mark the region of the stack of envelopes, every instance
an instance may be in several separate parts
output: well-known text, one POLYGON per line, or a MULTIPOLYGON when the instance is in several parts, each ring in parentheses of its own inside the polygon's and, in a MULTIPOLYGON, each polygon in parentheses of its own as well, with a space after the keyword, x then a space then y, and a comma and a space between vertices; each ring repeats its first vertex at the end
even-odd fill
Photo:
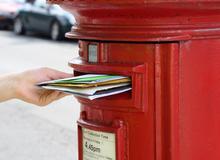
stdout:
POLYGON ((129 77, 123 76, 114 75, 98 74, 87 74, 85 75, 68 78, 55 80, 44 82, 37 84, 37 85, 46 89, 55 90, 56 90, 69 93, 92 100, 98 98, 104 97, 121 93, 131 90, 131 80, 129 77))

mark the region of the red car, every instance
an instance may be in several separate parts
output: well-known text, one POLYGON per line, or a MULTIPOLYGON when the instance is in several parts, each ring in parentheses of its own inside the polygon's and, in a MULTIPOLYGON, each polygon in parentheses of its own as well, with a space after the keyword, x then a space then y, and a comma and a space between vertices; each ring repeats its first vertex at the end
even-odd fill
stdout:
POLYGON ((13 25, 13 21, 19 8, 25 3, 25 0, 0 0, 0 28, 11 28, 13 25))

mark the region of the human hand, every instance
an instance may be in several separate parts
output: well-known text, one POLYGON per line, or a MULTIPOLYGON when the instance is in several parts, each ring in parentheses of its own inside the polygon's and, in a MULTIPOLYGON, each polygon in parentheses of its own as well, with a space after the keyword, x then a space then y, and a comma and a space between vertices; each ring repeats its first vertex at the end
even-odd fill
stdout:
POLYGON ((16 79, 15 84, 15 97, 24 101, 30 103, 40 106, 44 106, 67 95, 67 94, 57 91, 43 89, 35 85, 38 83, 45 81, 63 78, 71 77, 72 75, 58 71, 48 68, 41 68, 39 69, 31 70, 20 73, 15 75, 16 79))

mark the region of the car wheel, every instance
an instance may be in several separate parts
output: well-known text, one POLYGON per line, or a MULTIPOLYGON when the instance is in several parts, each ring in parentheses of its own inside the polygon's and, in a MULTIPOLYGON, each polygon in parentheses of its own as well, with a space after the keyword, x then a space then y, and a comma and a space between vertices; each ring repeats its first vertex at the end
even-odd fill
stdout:
POLYGON ((14 22, 14 28, 13 26, 14 33, 15 33, 19 35, 25 34, 25 31, 24 26, 21 19, 20 18, 16 18, 14 22))
POLYGON ((51 39, 55 41, 60 40, 61 40, 63 36, 61 32, 61 27, 59 23, 57 22, 53 22, 51 26, 51 30, 50 35, 51 39))

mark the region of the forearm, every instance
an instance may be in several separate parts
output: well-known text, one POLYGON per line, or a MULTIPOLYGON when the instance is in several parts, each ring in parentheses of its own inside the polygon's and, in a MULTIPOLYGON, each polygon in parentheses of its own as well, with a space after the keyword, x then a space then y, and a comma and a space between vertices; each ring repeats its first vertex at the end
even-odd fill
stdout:
POLYGON ((11 99, 16 98, 16 90, 17 82, 16 78, 17 79, 15 74, 11 74, 9 75, 3 75, 1 76, 0 74, 0 102, 6 101, 11 99))

